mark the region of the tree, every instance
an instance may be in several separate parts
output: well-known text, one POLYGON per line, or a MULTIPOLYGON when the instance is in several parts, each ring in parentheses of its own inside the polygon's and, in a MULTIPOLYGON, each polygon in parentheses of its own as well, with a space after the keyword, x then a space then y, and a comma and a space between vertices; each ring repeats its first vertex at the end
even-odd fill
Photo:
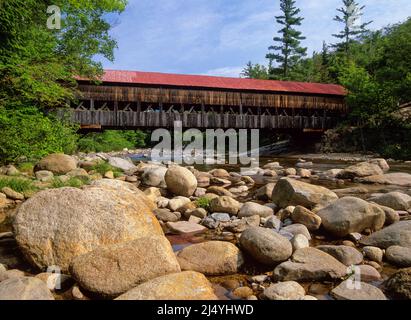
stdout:
POLYGON ((243 70, 241 74, 241 76, 245 78, 256 79, 263 79, 265 80, 269 78, 267 67, 264 66, 259 64, 254 64, 250 61, 243 70))
POLYGON ((339 39, 343 39, 343 41, 339 43, 334 45, 337 49, 343 49, 347 55, 348 54, 350 43, 354 40, 360 36, 364 35, 368 31, 366 27, 373 22, 372 21, 361 23, 362 12, 365 6, 361 6, 354 0, 343 0, 343 7, 337 9, 337 11, 341 13, 341 15, 335 15, 334 21, 344 24, 344 29, 337 34, 333 34, 333 36, 339 39))
POLYGON ((301 40, 305 39, 300 31, 298 31, 293 27, 300 26, 303 18, 298 16, 300 12, 300 8, 296 8, 294 0, 280 0, 280 7, 283 15, 275 17, 277 23, 284 26, 277 32, 281 34, 281 37, 274 37, 274 42, 278 44, 269 47, 269 53, 265 56, 270 62, 270 66, 274 60, 279 65, 276 67, 271 67, 269 71, 271 78, 284 79, 289 79, 290 71, 292 67, 296 65, 300 59, 306 55, 307 48, 301 47, 301 40))

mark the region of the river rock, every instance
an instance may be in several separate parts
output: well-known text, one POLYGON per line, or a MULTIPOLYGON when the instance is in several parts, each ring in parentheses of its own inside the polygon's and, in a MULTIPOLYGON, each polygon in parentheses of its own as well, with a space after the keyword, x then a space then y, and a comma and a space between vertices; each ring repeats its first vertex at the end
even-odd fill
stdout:
POLYGON ((311 236, 309 231, 308 231, 307 227, 301 224, 291 224, 291 225, 284 227, 280 230, 280 234, 285 233, 289 233, 295 236, 299 234, 301 234, 305 236, 308 240, 311 240, 311 236))
POLYGON ((214 214, 214 212, 227 213, 231 215, 237 215, 240 209, 241 204, 236 200, 231 197, 227 196, 220 196, 220 197, 213 199, 210 203, 210 209, 214 214))
POLYGON ((384 172, 388 172, 390 169, 390 167, 386 160, 382 158, 376 158, 378 159, 373 159, 368 161, 369 163, 373 163, 378 165, 383 171, 384 172))
POLYGON ((40 170, 35 173, 36 179, 42 182, 48 182, 53 180, 54 176, 53 172, 45 170, 40 170))
POLYGON ((231 197, 234 195, 231 192, 224 188, 220 186, 212 186, 208 188, 207 191, 208 194, 214 194, 220 196, 227 196, 231 197))
POLYGON ((411 300, 411 268, 406 268, 408 269, 403 269, 398 271, 391 276, 385 283, 384 281, 384 286, 390 295, 397 299, 411 300))
POLYGON ((337 178, 344 179, 351 179, 359 177, 365 177, 377 175, 382 175, 383 171, 378 164, 366 162, 362 162, 357 164, 350 166, 346 168, 341 172, 337 175, 337 178))
POLYGON ((394 209, 381 205, 379 205, 382 210, 384 211, 385 215, 385 224, 386 226, 391 225, 399 221, 400 221, 400 216, 399 212, 394 210, 394 209))
POLYGON ((273 278, 277 281, 319 281, 340 279, 346 275, 347 271, 347 267, 330 255, 318 249, 309 247, 311 248, 300 249, 293 253, 290 261, 283 262, 274 269, 273 278))
POLYGON ((293 252, 299 249, 306 248, 310 246, 309 244, 309 240, 302 234, 298 234, 291 239, 291 243, 293 248, 293 252))
POLYGON ((210 171, 209 170, 209 175, 210 173, 213 177, 222 178, 229 178, 230 176, 230 174, 224 169, 214 169, 210 171))
POLYGON ((360 288, 354 287, 352 281, 346 280, 338 286, 331 291, 331 295, 337 300, 388 300, 384 294, 381 290, 376 287, 371 285, 364 282, 360 282, 360 288))
POLYGON ((264 206, 254 202, 248 202, 244 203, 239 211, 238 216, 239 218, 248 217, 252 216, 257 215, 264 218, 272 216, 274 213, 273 209, 270 208, 266 206, 264 206))
POLYGON ((324 205, 338 199, 337 195, 328 189, 320 186, 317 186, 303 182, 288 178, 283 178, 278 181, 273 190, 272 197, 273 202, 283 209, 291 205, 295 206, 300 205, 304 207, 311 208, 318 204, 324 205))
POLYGON ((287 176, 296 176, 297 174, 297 170, 294 168, 288 168, 284 170, 284 175, 287 176))
POLYGON ((370 265, 359 265, 355 267, 357 267, 359 268, 361 277, 361 281, 368 282, 372 282, 379 281, 382 279, 381 275, 378 271, 377 269, 370 265))
POLYGON ((404 267, 402 268, 411 267, 411 248, 409 248, 398 246, 390 246, 386 251, 386 255, 385 253, 386 258, 390 263, 399 267, 404 267))
POLYGON ((368 200, 387 207, 391 208, 395 210, 404 211, 410 210, 411 208, 411 196, 408 195, 400 192, 389 192, 391 193, 384 194, 380 196, 371 198, 369 199, 368 200))
POLYGON ((209 241, 204 243, 194 244, 186 247, 177 253, 177 258, 182 270, 187 271, 196 271, 209 276, 234 274, 238 273, 244 261, 243 257, 239 249, 234 245, 232 243, 219 241, 209 241))
POLYGON ((305 208, 301 206, 297 206, 293 211, 291 214, 291 218, 295 223, 299 223, 305 225, 309 231, 314 231, 319 229, 321 225, 321 218, 316 214, 305 208))
POLYGON ((55 300, 52 294, 45 283, 39 279, 32 277, 20 277, 18 278, 12 278, 5 280, 0 283, 0 300, 55 300))
POLYGON ((97 294, 104 297, 115 297, 147 281, 166 274, 180 272, 180 268, 169 241, 163 236, 151 236, 142 238, 129 242, 99 248, 93 251, 77 257, 73 261, 70 268, 71 273, 80 285, 89 292, 97 294))
POLYGON ((380 248, 376 247, 368 246, 364 246, 366 247, 362 248, 364 255, 368 260, 373 261, 379 263, 381 263, 383 259, 384 253, 380 248))
POLYGON ((123 171, 128 171, 135 170, 136 168, 136 167, 129 159, 125 159, 117 157, 109 157, 108 159, 108 163, 113 167, 117 168, 123 171))
POLYGON ((161 188, 166 187, 165 179, 165 175, 167 171, 167 168, 159 166, 157 167, 149 167, 145 169, 141 177, 141 180, 144 185, 154 187, 159 187, 161 188))
MULTIPOLYGON (((138 189, 131 191, 134 186, 118 181, 112 184, 120 188, 101 187, 91 186, 82 190, 75 188, 64 188, 41 191, 22 204, 18 211, 14 221, 15 238, 21 250, 29 262, 41 269, 56 265, 60 267, 63 272, 67 270, 70 263, 74 257, 91 251, 102 245, 107 245, 125 242, 150 235, 163 235, 163 232, 157 220, 152 212, 153 206, 150 200, 138 189)), ((101 184, 107 184, 100 179, 101 184)))
POLYGON ((276 231, 280 231, 281 227, 282 227, 282 223, 280 219, 279 220, 276 216, 272 216, 268 218, 264 224, 265 229, 266 228, 275 229, 276 231))
POLYGON ((36 164, 34 168, 34 172, 45 170, 53 172, 53 174, 62 175, 67 173, 77 168, 77 161, 73 157, 63 154, 50 154, 41 160, 36 164))
POLYGON ((379 230, 384 226, 385 218, 385 213, 379 206, 369 203, 361 199, 353 197, 345 197, 334 202, 323 209, 317 212, 318 216, 322 219, 322 224, 325 230, 338 237, 343 237, 353 232, 361 232, 367 229, 375 231, 379 230))
POLYGON ((239 287, 233 290, 232 294, 236 297, 243 299, 246 299, 253 295, 253 291, 251 288, 243 286, 244 287, 239 287))
POLYGON ((165 175, 165 180, 168 190, 175 195, 189 197, 193 195, 197 187, 197 180, 193 173, 187 169, 183 167, 177 166, 171 166, 167 171, 165 175))
POLYGON ((177 196, 179 197, 175 197, 169 200, 168 207, 170 210, 174 211, 178 211, 180 208, 189 203, 191 203, 191 201, 189 198, 181 196, 177 196))
POLYGON ((217 300, 217 298, 210 283, 205 276, 200 273, 189 271, 177 273, 164 276, 151 280, 140 285, 117 298, 116 300, 217 300))
POLYGON ((382 175, 376 175, 358 179, 359 182, 368 183, 384 184, 389 185, 395 185, 405 187, 411 187, 411 174, 399 172, 394 172, 396 173, 390 173, 382 175))
POLYGON ((255 198, 258 200, 267 201, 271 200, 273 191, 275 186, 275 183, 269 183, 259 188, 255 193, 255 198))
POLYGON ((170 230, 172 233, 179 234, 186 234, 197 233, 205 231, 207 228, 199 224, 186 221, 180 221, 176 222, 167 222, 167 226, 170 230))
POLYGON ((179 221, 180 217, 181 219, 181 214, 178 212, 171 212, 170 210, 166 209, 157 209, 153 211, 158 220, 165 222, 174 222, 179 221))
POLYGON ((411 221, 400 221, 377 232, 376 232, 369 236, 364 238, 360 242, 361 244, 367 246, 375 246, 381 248, 386 249, 392 246, 398 245, 399 246, 411 248, 411 221))
POLYGON ((329 254, 345 265, 348 266, 359 264, 363 261, 363 256, 359 251, 352 247, 342 245, 336 246, 338 245, 321 245, 316 247, 316 248, 329 254))
POLYGON ((284 282, 280 282, 275 284, 270 285, 269 287, 264 290, 264 297, 270 300, 298 300, 302 299, 305 295, 305 289, 298 283, 294 281, 288 281, 284 282))
POLYGON ((301 177, 302 178, 303 178, 307 179, 311 177, 311 171, 307 169, 305 169, 301 168, 297 170, 297 175, 301 177))
POLYGON ((18 192, 17 192, 12 189, 8 187, 3 187, 1 190, 3 194, 4 194, 8 197, 7 198, 14 200, 19 200, 23 201, 25 199, 24 195, 18 192))
POLYGON ((245 230, 241 235, 239 241, 242 249, 246 251, 248 254, 259 262, 266 265, 273 266, 288 259, 292 253, 292 244, 285 238, 274 231, 268 229, 257 227, 252 227, 245 230))
POLYGON ((207 215, 207 211, 205 209, 201 208, 196 208, 194 209, 187 210, 184 212, 184 216, 188 219, 192 216, 197 217, 201 219, 204 219, 207 215))

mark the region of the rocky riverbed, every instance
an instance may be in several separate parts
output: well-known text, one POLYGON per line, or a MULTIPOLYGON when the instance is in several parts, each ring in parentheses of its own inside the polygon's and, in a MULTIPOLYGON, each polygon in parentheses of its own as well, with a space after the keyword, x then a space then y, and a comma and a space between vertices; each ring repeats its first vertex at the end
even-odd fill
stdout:
POLYGON ((34 190, 19 192, 7 185, 0 191, 0 299, 69 300, 110 299, 127 300, 150 299, 322 300, 326 299, 361 300, 411 299, 411 164, 367 157, 326 159, 312 155, 275 159, 262 159, 260 167, 241 174, 237 166, 213 166, 183 167, 170 163, 163 165, 148 161, 131 161, 122 154, 69 156, 55 154, 42 159, 31 172, 20 172, 12 165, 0 168, 0 179, 22 179, 36 186, 34 190), (66 184, 74 178, 84 181, 84 185, 73 187, 66 184))

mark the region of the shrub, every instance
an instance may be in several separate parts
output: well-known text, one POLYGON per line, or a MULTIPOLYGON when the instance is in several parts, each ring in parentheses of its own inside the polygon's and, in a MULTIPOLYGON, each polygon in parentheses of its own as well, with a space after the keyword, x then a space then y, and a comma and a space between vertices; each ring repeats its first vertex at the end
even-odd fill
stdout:
POLYGON ((197 207, 202 208, 206 210, 209 210, 211 201, 211 199, 204 197, 200 197, 202 198, 197 199, 195 203, 196 203, 197 207))
POLYGON ((78 142, 78 151, 85 152, 102 152, 119 151, 125 149, 132 149, 136 147, 144 147, 147 136, 144 132, 140 131, 122 131, 109 130, 99 133, 90 133, 81 138, 78 142))
POLYGON ((115 177, 117 177, 121 175, 122 173, 123 172, 119 169, 110 165, 108 162, 101 162, 91 167, 91 170, 93 170, 99 173, 99 174, 104 175, 106 172, 111 171, 113 172, 115 177))
POLYGON ((28 179, 12 177, 2 177, 4 178, 0 178, 0 190, 5 187, 8 187, 12 189, 17 192, 22 193, 29 191, 32 191, 37 189, 34 185, 32 181, 28 179))
POLYGON ((51 153, 73 153, 75 149, 76 145, 77 136, 75 132, 76 128, 61 121, 51 116, 46 116, 35 108, 26 108, 15 110, 8 110, 4 108, 0 108, 0 162, 5 163, 13 162, 22 157, 30 160, 36 160, 51 153))

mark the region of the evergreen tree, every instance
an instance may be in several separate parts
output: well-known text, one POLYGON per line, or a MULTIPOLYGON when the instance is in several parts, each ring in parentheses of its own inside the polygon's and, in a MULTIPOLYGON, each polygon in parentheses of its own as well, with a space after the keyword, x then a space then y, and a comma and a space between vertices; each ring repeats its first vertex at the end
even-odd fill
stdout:
POLYGON ((363 35, 368 31, 366 28, 373 21, 361 23, 362 12, 365 6, 361 6, 354 0, 343 0, 343 7, 336 10, 342 14, 335 16, 334 21, 344 24, 344 28, 339 34, 333 34, 333 36, 339 39, 343 41, 333 46, 340 50, 344 50, 347 55, 351 42, 357 38, 363 35))
POLYGON ((279 65, 276 67, 270 67, 269 72, 271 78, 284 79, 289 79, 290 71, 299 61, 303 57, 306 55, 307 48, 301 47, 301 40, 306 39, 302 35, 302 33, 294 28, 296 26, 300 26, 304 18, 299 17, 300 9, 295 6, 295 0, 280 0, 280 8, 284 15, 276 16, 276 22, 284 27, 277 32, 282 35, 279 37, 274 37, 274 42, 279 43, 269 47, 269 53, 265 56, 270 62, 270 66, 274 61, 279 65))
POLYGON ((264 66, 259 64, 254 64, 250 61, 243 70, 241 74, 242 77, 252 79, 268 79, 268 72, 267 67, 264 66))

